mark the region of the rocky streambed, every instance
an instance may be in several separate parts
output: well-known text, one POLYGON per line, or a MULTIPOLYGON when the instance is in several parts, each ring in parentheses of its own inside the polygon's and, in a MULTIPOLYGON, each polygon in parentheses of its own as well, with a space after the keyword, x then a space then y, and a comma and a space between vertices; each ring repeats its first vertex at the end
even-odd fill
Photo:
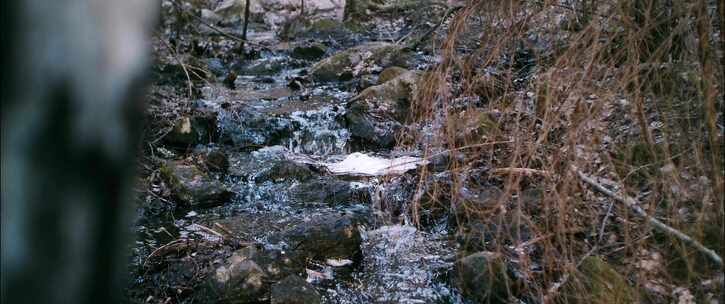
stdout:
MULTIPOLYGON (((405 198, 410 197, 417 170, 432 164, 419 158, 419 151, 394 150, 395 134, 404 129, 405 111, 421 73, 414 68, 426 64, 424 55, 402 50, 400 45, 388 42, 369 42, 364 38, 347 47, 315 37, 282 47, 260 48, 257 57, 229 65, 218 58, 201 58, 209 77, 194 86, 195 96, 187 101, 188 110, 175 117, 167 131, 152 148, 150 157, 158 168, 151 173, 150 184, 139 211, 130 268, 132 276, 128 293, 133 302, 156 303, 259 303, 458 303, 460 299, 448 278, 455 260, 455 245, 444 224, 420 230, 411 224, 405 198)), ((156 91, 163 91, 162 84, 170 79, 183 82, 180 68, 172 63, 159 68, 156 91)), ((250 37, 275 36, 257 32, 250 37)))

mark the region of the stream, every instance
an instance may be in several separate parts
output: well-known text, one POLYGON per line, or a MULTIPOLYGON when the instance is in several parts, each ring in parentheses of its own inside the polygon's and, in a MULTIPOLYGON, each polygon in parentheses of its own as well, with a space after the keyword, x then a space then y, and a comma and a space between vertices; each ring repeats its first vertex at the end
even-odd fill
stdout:
MULTIPOLYGON (((192 157, 209 157, 211 150, 228 158, 228 170, 209 174, 210 179, 219 181, 232 192, 227 201, 213 206, 169 208, 168 204, 157 200, 139 210, 136 231, 138 238, 131 261, 134 276, 129 293, 132 298, 150 294, 144 301, 209 302, 206 282, 222 269, 232 269, 229 261, 247 246, 257 248, 253 260, 260 256, 265 262, 286 256, 300 263, 281 271, 300 276, 320 294, 322 303, 463 303, 448 279, 455 257, 455 245, 444 224, 420 230, 410 224, 404 201, 396 206, 391 205, 389 197, 403 198, 410 195, 400 183, 415 181, 415 166, 394 173, 400 177, 370 174, 336 173, 314 164, 339 164, 351 154, 364 158, 351 160, 359 167, 366 168, 365 157, 381 159, 415 159, 416 152, 385 149, 367 150, 353 147, 344 117, 350 99, 356 95, 358 79, 321 84, 307 83, 294 90, 289 83, 299 75, 304 75, 315 61, 293 59, 288 49, 261 51, 259 58, 245 62, 232 88, 224 84, 221 77, 200 87, 200 97, 193 101, 195 111, 215 114, 217 140, 193 148, 192 157), (338 224, 353 223, 345 233, 355 234, 353 245, 337 234, 338 224), (331 246, 320 253, 317 247, 331 246)), ((268 302, 269 289, 259 295, 242 295, 251 299, 240 302, 268 302)), ((180 155, 169 149, 158 148, 159 154, 167 153, 166 162, 179 162, 180 155)), ((271 273, 265 280, 276 282, 285 276, 271 273)), ((263 39, 274 35, 257 32, 249 36, 263 39)), ((418 64, 425 64, 423 56, 418 56, 418 64)))

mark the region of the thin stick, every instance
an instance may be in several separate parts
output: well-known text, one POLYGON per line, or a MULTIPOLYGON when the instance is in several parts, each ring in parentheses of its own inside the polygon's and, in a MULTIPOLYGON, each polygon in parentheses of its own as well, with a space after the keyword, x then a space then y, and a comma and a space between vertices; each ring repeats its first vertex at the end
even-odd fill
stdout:
POLYGON ((621 196, 609 190, 590 177, 573 167, 573 169, 582 180, 591 186, 597 191, 608 196, 632 209, 639 215, 646 219, 656 228, 679 239, 685 243, 690 245, 699 251, 710 259, 720 267, 722 268, 723 266, 722 258, 714 251, 710 249, 691 237, 669 226, 655 218, 649 215, 640 207, 640 203, 636 200, 626 195, 621 196))
POLYGON ((181 65, 182 69, 184 72, 187 79, 188 88, 189 92, 189 97, 192 97, 193 93, 193 84, 186 66, 178 56, 178 54, 175 49, 174 49, 163 39, 158 39, 163 42, 166 47, 172 52, 172 55, 177 63, 181 65))

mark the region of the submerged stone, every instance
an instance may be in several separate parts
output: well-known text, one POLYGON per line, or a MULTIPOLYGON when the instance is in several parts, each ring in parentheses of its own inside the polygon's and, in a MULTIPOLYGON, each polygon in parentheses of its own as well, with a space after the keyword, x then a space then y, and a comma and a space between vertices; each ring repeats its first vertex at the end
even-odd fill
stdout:
POLYGON ((354 216, 345 214, 347 215, 332 215, 313 219, 308 222, 299 225, 284 233, 282 238, 286 239, 291 249, 290 255, 299 261, 315 260, 322 261, 329 259, 348 259, 354 261, 360 260, 361 254, 361 247, 362 239, 358 229, 361 219, 354 216))

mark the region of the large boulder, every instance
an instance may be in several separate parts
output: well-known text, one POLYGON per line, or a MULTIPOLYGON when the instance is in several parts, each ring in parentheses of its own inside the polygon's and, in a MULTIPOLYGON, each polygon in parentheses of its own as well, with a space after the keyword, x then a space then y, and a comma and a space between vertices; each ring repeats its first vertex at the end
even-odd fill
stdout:
POLYGON ((380 69, 391 66, 407 66, 409 61, 409 54, 404 50, 402 46, 391 43, 381 42, 370 42, 338 52, 314 65, 310 72, 313 80, 317 82, 328 82, 340 80, 346 80, 358 75, 368 74, 372 72, 376 69, 380 69))
POLYGON ((297 275, 290 275, 281 281, 272 285, 271 290, 271 304, 320 304, 322 299, 321 296, 312 285, 297 275))
POLYGON ((209 207, 222 204, 229 200, 233 194, 221 181, 212 178, 197 167, 197 166, 176 161, 171 161, 161 165, 160 172, 162 177, 168 186, 173 196, 183 204, 192 207, 209 207))
POLYGON ((507 273, 505 261, 500 254, 492 252, 479 252, 464 257, 458 260, 455 265, 456 280, 457 284, 464 296, 478 303, 506 303, 512 291, 513 283, 507 273))
POLYGON ((345 121, 350 132, 353 145, 362 146, 369 148, 392 148, 395 144, 395 135, 409 115, 410 102, 417 90, 417 82, 420 75, 416 72, 405 72, 397 77, 382 84, 370 87, 364 90, 350 101, 349 109, 345 115, 345 121))

